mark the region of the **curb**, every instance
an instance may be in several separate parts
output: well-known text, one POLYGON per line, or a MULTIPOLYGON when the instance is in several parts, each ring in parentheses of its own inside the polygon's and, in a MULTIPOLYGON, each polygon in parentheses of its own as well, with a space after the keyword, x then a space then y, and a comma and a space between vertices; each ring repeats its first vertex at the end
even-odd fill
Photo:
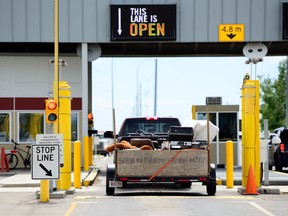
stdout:
MULTIPOLYGON (((280 189, 264 188, 260 187, 262 188, 258 188, 257 191, 257 193, 262 194, 275 194, 280 195, 280 189)), ((238 192, 241 194, 245 194, 246 190, 246 188, 240 187, 238 187, 238 192)), ((254 194, 252 195, 256 195, 258 194, 254 194)))
POLYGON ((99 170, 99 168, 97 168, 93 167, 89 172, 85 178, 84 176, 84 179, 82 181, 82 186, 92 186, 98 174, 99 170))
MULTIPOLYGON (((40 187, 40 180, 30 180, 32 179, 28 177, 31 175, 27 174, 29 176, 27 177, 26 178, 26 174, 21 174, 17 175, 17 173, 10 173, 10 175, 7 173, 4 175, 1 174, 1 176, 6 176, 8 180, 4 180, 0 182, 0 187, 4 188, 8 188, 33 187, 40 187), (11 178, 12 176, 13 180, 9 178, 11 178)), ((100 171, 99 168, 93 167, 92 166, 87 174, 84 172, 85 177, 82 176, 81 180, 82 186, 92 186, 97 176, 99 171, 100 171)), ((72 185, 74 185, 74 183, 73 179, 71 179, 71 186, 72 185)), ((71 178, 72 178, 73 178, 72 175, 74 174, 71 173, 71 178)))

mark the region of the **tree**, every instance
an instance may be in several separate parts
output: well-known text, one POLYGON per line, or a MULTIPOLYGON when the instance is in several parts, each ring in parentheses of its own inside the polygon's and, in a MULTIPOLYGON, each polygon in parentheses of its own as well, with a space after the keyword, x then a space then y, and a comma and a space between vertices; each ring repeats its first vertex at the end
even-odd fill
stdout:
POLYGON ((269 130, 272 131, 279 127, 286 126, 286 81, 285 77, 287 68, 287 60, 284 60, 279 63, 278 70, 279 70, 278 79, 273 80, 271 77, 260 77, 260 99, 261 97, 260 106, 260 111, 261 117, 260 124, 263 129, 264 119, 268 119, 269 125, 269 130))

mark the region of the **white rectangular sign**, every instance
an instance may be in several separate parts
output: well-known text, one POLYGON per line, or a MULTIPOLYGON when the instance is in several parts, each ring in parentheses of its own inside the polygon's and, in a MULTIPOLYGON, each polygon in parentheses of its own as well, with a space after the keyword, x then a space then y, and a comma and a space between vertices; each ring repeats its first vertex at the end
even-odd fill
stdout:
POLYGON ((59 145, 57 144, 46 145, 38 144, 33 144, 32 147, 32 179, 59 179, 60 168, 59 157, 59 145))
POLYGON ((37 134, 36 137, 36 144, 40 144, 44 145, 49 144, 58 144, 60 147, 60 153, 59 151, 60 157, 60 163, 63 167, 64 156, 63 158, 63 134, 37 134))

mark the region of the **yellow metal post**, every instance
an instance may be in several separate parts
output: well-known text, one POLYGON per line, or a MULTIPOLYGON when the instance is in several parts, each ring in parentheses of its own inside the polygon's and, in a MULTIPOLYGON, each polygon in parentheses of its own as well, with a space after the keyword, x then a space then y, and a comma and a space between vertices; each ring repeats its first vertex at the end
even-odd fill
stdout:
POLYGON ((89 169, 89 138, 88 136, 84 136, 84 171, 88 171, 89 169))
MULTIPOLYGON (((53 92, 53 96, 55 100, 59 101, 59 0, 54 0, 54 75, 53 92)), ((55 123, 54 124, 54 133, 57 134, 58 134, 58 132, 59 122, 55 123)))
POLYGON ((59 34, 59 0, 54 0, 54 89, 53 93, 54 97, 58 102, 59 91, 58 93, 59 72, 59 34), (56 86, 56 90, 55 88, 56 86))
POLYGON ((194 105, 192 105, 192 119, 196 120, 196 106, 194 105))
POLYGON ((89 137, 89 165, 92 166, 93 166, 93 147, 92 149, 93 145, 92 146, 93 142, 93 137, 91 137, 93 136, 89 137))
MULTIPOLYGON (((59 73, 59 66, 58 62, 59 56, 59 0, 54 0, 54 73, 53 92, 53 97, 58 101, 58 91, 59 73)), ((44 202, 48 202, 49 200, 49 180, 40 180, 40 201, 44 202), (47 195, 46 191, 48 187, 48 195, 47 195)), ((54 127, 54 131, 57 135, 58 131, 58 122, 53 125, 54 127)))
POLYGON ((234 167, 233 146, 233 142, 230 140, 226 142, 226 187, 229 188, 233 188, 234 186, 234 167))
POLYGON ((248 173, 250 165, 252 166, 253 170, 255 170, 255 178, 256 186, 260 188, 260 145, 259 122, 259 82, 254 80, 246 80, 243 86, 243 93, 242 104, 244 123, 242 119, 242 143, 243 147, 242 176, 242 186, 246 187, 248 177, 248 173))
POLYGON ((43 202, 48 202, 49 200, 49 180, 41 180, 40 183, 40 201, 43 202))
POLYGON ((71 187, 71 91, 70 86, 66 83, 68 82, 60 82, 59 85, 59 132, 64 135, 63 136, 63 147, 62 151, 63 161, 63 167, 60 168, 60 182, 59 184, 60 190, 69 190, 71 187))
POLYGON ((81 188, 81 145, 80 141, 75 141, 74 144, 74 187, 77 188, 81 188))
POLYGON ((242 164, 242 187, 245 187, 244 183, 245 163, 244 165, 245 157, 245 147, 244 145, 245 141, 244 143, 245 137, 244 129, 245 121, 245 114, 244 109, 245 105, 244 88, 244 82, 241 89, 241 106, 242 104, 241 108, 242 122, 241 135, 242 133, 241 137, 242 155, 242 162, 241 160, 242 164))
POLYGON ((260 181, 261 176, 260 167, 260 97, 259 84, 259 80, 254 80, 255 88, 255 157, 254 172, 256 184, 256 188, 257 186, 259 188, 261 186, 260 181))
POLYGON ((254 115, 254 96, 255 98, 254 91, 255 85, 249 80, 245 82, 244 87, 244 97, 245 103, 244 112, 245 122, 243 126, 244 126, 242 133, 246 134, 243 140, 244 148, 244 165, 243 174, 242 184, 245 188, 247 183, 249 166, 252 165, 254 171, 254 160, 255 156, 254 153, 255 147, 254 149, 255 144, 254 139, 255 128, 254 115))

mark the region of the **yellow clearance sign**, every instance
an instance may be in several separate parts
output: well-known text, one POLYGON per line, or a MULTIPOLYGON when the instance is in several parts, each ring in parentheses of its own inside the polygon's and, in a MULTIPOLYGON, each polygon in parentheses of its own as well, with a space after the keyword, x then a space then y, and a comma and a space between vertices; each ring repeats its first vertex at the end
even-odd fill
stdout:
POLYGON ((244 24, 220 24, 218 28, 219 38, 219 42, 243 42, 244 40, 244 24))

